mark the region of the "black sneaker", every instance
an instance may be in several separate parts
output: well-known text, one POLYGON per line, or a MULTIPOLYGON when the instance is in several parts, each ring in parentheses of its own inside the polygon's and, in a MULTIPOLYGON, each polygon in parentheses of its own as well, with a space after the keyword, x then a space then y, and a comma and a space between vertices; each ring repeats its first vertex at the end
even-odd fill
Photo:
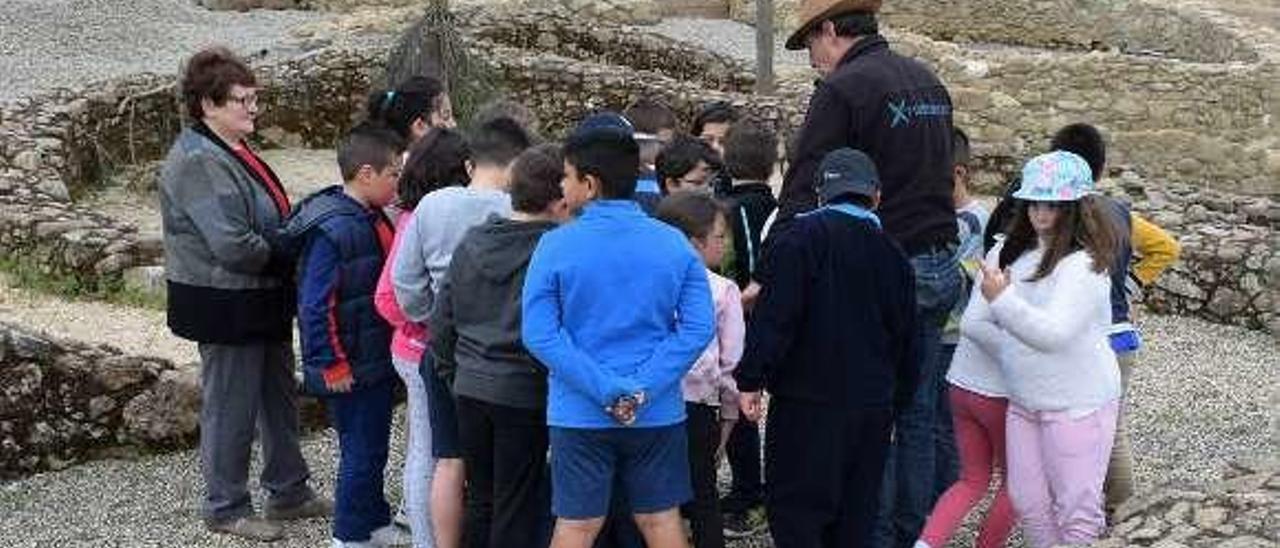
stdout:
POLYGON ((767 527, 764 509, 760 507, 755 507, 745 512, 737 513, 728 513, 723 516, 724 536, 730 539, 736 539, 758 535, 767 527))

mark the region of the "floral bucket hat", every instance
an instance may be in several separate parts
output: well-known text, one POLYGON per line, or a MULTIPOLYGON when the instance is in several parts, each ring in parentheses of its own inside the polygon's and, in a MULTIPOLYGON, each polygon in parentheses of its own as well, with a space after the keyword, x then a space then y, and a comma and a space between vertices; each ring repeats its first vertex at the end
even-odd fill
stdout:
POLYGON ((1085 196, 1094 193, 1094 184, 1091 169, 1083 158, 1073 153, 1062 151, 1055 151, 1032 158, 1023 168, 1022 175, 1021 188, 1013 194, 1014 198, 1030 201, 1051 202, 1063 202, 1076 201, 1085 196))

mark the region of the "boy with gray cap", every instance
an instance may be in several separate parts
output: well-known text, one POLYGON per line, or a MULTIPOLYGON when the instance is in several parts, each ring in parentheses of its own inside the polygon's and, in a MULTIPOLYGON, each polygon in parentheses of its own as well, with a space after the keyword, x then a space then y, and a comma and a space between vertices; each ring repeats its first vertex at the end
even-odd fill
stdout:
POLYGON ((901 248, 883 231, 874 210, 879 201, 880 185, 874 164, 864 152, 841 147, 823 157, 815 181, 821 208, 799 216, 770 237, 758 278, 763 287, 748 332, 745 353, 735 376, 742 394, 742 412, 751 419, 762 415, 761 390, 767 388, 772 395, 765 448, 766 508, 776 547, 870 546, 894 415, 909 403, 917 384, 914 331, 916 318, 914 273, 901 248))

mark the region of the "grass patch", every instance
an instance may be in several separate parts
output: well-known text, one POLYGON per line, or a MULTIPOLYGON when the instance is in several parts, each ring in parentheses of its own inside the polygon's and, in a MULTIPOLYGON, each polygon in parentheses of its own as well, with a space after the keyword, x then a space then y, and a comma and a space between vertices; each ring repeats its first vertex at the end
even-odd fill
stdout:
POLYGON ((164 311, 167 308, 164 295, 150 293, 127 285, 121 276, 88 277, 56 272, 49 272, 42 268, 37 260, 25 255, 11 256, 0 256, 0 271, 12 286, 22 289, 67 299, 99 301, 113 304, 164 311))

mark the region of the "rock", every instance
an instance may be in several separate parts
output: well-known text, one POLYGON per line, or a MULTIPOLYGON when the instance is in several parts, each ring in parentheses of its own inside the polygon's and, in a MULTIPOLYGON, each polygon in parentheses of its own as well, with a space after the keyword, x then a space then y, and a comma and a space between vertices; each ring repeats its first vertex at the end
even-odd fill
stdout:
POLYGON ((109 275, 118 273, 134 264, 134 259, 129 255, 120 253, 111 254, 94 264, 94 272, 99 275, 109 275))
POLYGON ((51 179, 47 178, 42 180, 36 185, 36 189, 50 196, 61 200, 68 201, 71 199, 70 193, 65 183, 58 179, 51 179))
POLYGON ((1253 536, 1243 536, 1241 537, 1231 538, 1217 544, 1215 548, 1274 548, 1276 542, 1253 536))
POLYGON ((122 276, 126 287, 150 294, 163 296, 167 292, 164 266, 153 266, 130 267, 123 271, 122 276))
POLYGON ((1212 507, 1200 508, 1195 511, 1194 520, 1196 526, 1202 529, 1211 529, 1225 523, 1229 515, 1227 510, 1224 508, 1213 506, 1212 507))
POLYGON ((1164 521, 1171 524, 1180 524, 1185 521, 1191 509, 1191 505, 1185 501, 1174 504, 1164 516, 1164 521))
POLYGON ((1114 527, 1112 534, 1119 537, 1127 537, 1132 532, 1138 530, 1142 525, 1144 519, 1141 516, 1126 520, 1114 527))
POLYGON ((13 159, 13 165, 25 171, 33 172, 40 168, 41 158, 38 152, 32 150, 28 150, 17 154, 13 159))
POLYGON ((90 414, 90 418, 96 420, 116 409, 118 405, 114 399, 105 395, 95 397, 89 401, 88 408, 90 414))
POLYGON ((200 407, 200 394, 198 373, 194 368, 182 371, 168 370, 162 373, 155 385, 127 403, 123 411, 124 427, 129 435, 145 445, 170 446, 190 439, 198 430, 200 407))
POLYGON ((0 344, 0 362, 11 354, 13 358, 38 362, 42 362, 50 360, 61 352, 50 340, 27 333, 29 332, 8 328, 6 324, 0 323, 0 344), (4 331, 8 331, 8 336, 4 337, 4 331))
POLYGON ((39 414, 42 403, 40 396, 43 390, 44 378, 44 373, 37 364, 28 362, 21 362, 14 364, 6 364, 0 363, 0 417, 28 417, 39 414))
POLYGON ((126 388, 146 382, 156 378, 157 373, 149 362, 141 358, 129 356, 117 356, 103 359, 98 364, 94 372, 96 379, 108 393, 118 392, 126 388))
POLYGON ((1232 318, 1241 312, 1247 306, 1248 301, 1243 297, 1237 291, 1224 286, 1217 289, 1208 304, 1209 311, 1221 318, 1232 318))
POLYGON ((1130 542, 1140 542, 1151 541, 1160 538, 1162 535, 1163 531, 1159 529, 1145 527, 1128 534, 1126 537, 1130 542))

